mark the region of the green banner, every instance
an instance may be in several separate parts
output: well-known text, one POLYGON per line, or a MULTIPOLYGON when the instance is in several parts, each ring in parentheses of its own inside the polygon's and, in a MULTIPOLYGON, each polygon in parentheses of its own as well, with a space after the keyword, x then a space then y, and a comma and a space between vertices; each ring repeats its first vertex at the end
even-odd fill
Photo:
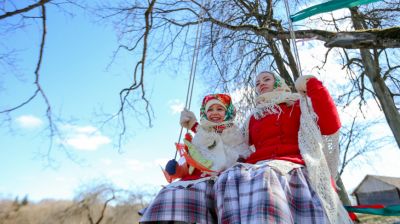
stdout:
POLYGON ((346 210, 350 212, 360 213, 376 215, 387 216, 400 216, 400 205, 393 205, 391 206, 387 206, 383 208, 360 208, 356 206, 345 206, 346 210))
POLYGON ((332 0, 327 2, 310 7, 298 12, 295 14, 290 16, 293 22, 298 21, 317 14, 321 13, 328 12, 343 8, 349 8, 364 4, 380 1, 381 0, 332 0))

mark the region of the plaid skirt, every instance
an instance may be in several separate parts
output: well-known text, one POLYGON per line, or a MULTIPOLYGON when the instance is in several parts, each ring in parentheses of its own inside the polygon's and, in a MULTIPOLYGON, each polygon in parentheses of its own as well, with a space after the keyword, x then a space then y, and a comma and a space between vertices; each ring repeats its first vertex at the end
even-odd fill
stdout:
POLYGON ((305 167, 296 168, 285 174, 276 171, 265 163, 260 165, 252 166, 246 166, 239 164, 231 168, 220 174, 214 185, 214 191, 217 209, 218 223, 228 224, 241 223, 308 223, 314 223, 318 224, 329 223, 321 202, 309 183, 305 167))
POLYGON ((216 219, 214 195, 213 190, 214 180, 206 180, 186 187, 178 186, 167 186, 161 190, 152 202, 142 213, 142 218, 140 219, 140 223, 169 223, 166 221, 174 221, 178 223, 182 222, 187 223, 217 223, 216 219))

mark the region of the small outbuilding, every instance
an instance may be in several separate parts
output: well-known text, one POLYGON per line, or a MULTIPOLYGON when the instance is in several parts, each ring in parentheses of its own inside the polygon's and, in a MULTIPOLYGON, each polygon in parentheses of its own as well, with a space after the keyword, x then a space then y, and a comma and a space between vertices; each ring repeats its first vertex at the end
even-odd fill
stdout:
POLYGON ((372 175, 366 175, 359 185, 355 189, 352 194, 356 199, 358 205, 362 205, 381 204, 386 206, 389 205, 400 205, 400 177, 392 177, 372 175))

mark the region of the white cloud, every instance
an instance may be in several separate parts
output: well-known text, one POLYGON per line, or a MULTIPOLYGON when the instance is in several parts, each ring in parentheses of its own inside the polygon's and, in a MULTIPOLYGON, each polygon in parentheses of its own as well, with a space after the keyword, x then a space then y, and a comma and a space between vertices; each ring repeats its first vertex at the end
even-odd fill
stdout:
POLYGON ((126 162, 126 164, 130 170, 135 171, 144 171, 150 168, 150 169, 154 167, 154 164, 151 162, 140 161, 135 159, 127 159, 126 162))
POLYGON ((111 141, 107 136, 99 135, 100 134, 92 135, 87 135, 81 134, 79 135, 75 135, 66 140, 66 143, 71 146, 77 149, 84 150, 95 150, 99 148, 102 145, 110 143, 111 141))
POLYGON ((83 133, 92 134, 90 133, 95 133, 97 130, 98 129, 92 126, 83 126, 81 127, 75 127, 76 132, 83 133))
POLYGON ((104 158, 100 160, 102 164, 103 164, 107 166, 108 166, 112 164, 112 160, 110 159, 104 158))
POLYGON ((16 120, 18 123, 22 128, 26 128, 31 129, 40 127, 43 123, 43 121, 39 118, 35 116, 31 115, 23 115, 18 117, 17 116, 16 120))
POLYGON ((125 171, 121 169, 108 169, 106 173, 106 176, 111 179, 117 178, 118 177, 123 176, 125 175, 125 171))
POLYGON ((66 125, 62 127, 66 136, 63 142, 68 145, 76 149, 81 150, 85 150, 92 151, 96 150, 103 145, 109 144, 112 141, 108 137, 104 135, 96 128, 92 126, 82 126, 66 125))
POLYGON ((172 114, 179 114, 184 108, 184 104, 178 99, 174 99, 176 100, 170 100, 168 103, 170 109, 172 114))
POLYGON ((68 182, 69 180, 70 179, 60 176, 56 177, 53 179, 58 182, 68 182))
POLYGON ((334 50, 331 51, 323 68, 321 68, 325 59, 326 55, 327 48, 324 47, 323 43, 319 41, 312 40, 310 41, 302 41, 298 43, 300 63, 301 63, 302 75, 313 75, 323 82, 328 89, 335 88, 339 85, 342 85, 348 83, 345 72, 340 64, 336 63, 335 58, 337 56, 334 50))

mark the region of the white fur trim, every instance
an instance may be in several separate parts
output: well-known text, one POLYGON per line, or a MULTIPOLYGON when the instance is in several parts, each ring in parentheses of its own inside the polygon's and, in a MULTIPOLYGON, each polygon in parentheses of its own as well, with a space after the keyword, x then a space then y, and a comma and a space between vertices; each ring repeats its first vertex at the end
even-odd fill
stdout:
POLYGON ((234 124, 233 126, 225 128, 221 134, 216 133, 213 131, 207 131, 209 129, 199 128, 192 141, 193 144, 200 153, 207 159, 212 161, 213 165, 210 169, 215 171, 220 172, 236 164, 239 157, 243 158, 247 158, 252 152, 247 145, 240 129, 234 124), (214 145, 216 146, 210 147, 209 146, 216 144, 214 145))

